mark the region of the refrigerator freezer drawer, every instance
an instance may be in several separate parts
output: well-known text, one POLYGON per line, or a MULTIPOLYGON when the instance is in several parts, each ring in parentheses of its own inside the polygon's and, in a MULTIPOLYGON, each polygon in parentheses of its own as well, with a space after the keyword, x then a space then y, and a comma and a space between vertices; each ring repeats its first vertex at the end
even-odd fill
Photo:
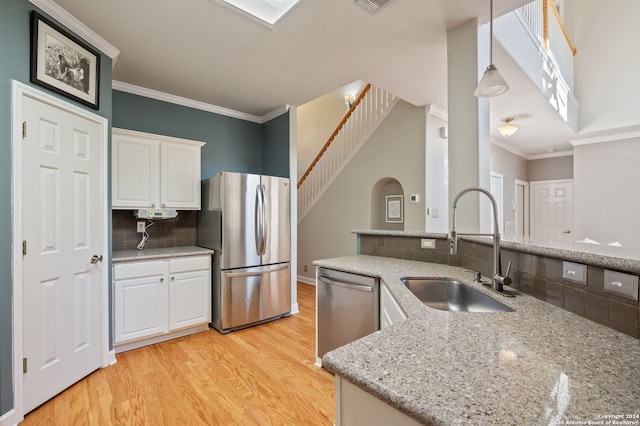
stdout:
POLYGON ((219 322, 215 317, 213 322, 214 328, 218 322, 220 331, 228 331, 282 316, 290 312, 291 304, 290 263, 283 263, 269 266, 220 271, 221 279, 220 300, 213 303, 219 303, 219 322))

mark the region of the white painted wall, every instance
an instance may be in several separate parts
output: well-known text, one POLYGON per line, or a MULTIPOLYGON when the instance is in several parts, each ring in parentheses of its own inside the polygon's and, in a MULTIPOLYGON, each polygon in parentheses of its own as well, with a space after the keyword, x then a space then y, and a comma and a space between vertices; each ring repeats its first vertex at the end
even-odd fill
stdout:
POLYGON ((574 207, 576 240, 587 237, 604 244, 619 241, 624 247, 640 247, 640 221, 637 216, 640 209, 640 193, 636 188, 640 178, 640 168, 637 163, 640 156, 640 138, 580 146, 574 147, 574 207))
POLYGON ((333 91, 319 98, 298 107, 297 136, 297 180, 300 179, 315 157, 348 111, 344 98, 345 94, 350 93, 357 97, 366 84, 362 81, 357 81, 348 85, 333 91))
POLYGON ((581 133, 617 128, 640 124, 640 114, 638 114, 638 99, 640 99, 640 85, 637 80, 640 73, 640 27, 636 18, 640 16, 640 0, 618 0, 607 2, 591 0, 565 0, 566 26, 578 51, 574 58, 575 82, 575 94, 580 103, 579 128, 581 133))
POLYGON ((448 214, 449 209, 448 154, 448 140, 441 137, 441 128, 447 128, 447 121, 432 112, 433 107, 427 107, 426 114, 426 137, 425 160, 425 192, 424 197, 425 231, 436 233, 449 233, 448 214))
MULTIPOLYGON (((356 235, 350 232, 354 228, 370 229, 370 210, 371 190, 380 179, 395 178, 402 186, 404 194, 425 194, 425 107, 416 107, 400 100, 387 117, 379 126, 353 159, 332 184, 298 226, 298 275, 311 279, 315 277, 315 269, 312 264, 313 260, 356 254, 356 235), (307 272, 303 271, 306 264, 307 272)), ((414 204, 405 200, 404 208, 404 231, 422 231, 424 227, 424 201, 414 204)))

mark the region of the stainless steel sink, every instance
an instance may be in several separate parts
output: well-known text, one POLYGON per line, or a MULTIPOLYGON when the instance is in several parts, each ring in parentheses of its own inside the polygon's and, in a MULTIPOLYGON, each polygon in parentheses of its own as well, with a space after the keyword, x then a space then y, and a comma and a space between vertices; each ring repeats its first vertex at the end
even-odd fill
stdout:
POLYGON ((406 277, 401 279, 405 286, 426 305, 435 309, 450 311, 473 312, 513 312, 513 309, 476 289, 455 279, 443 278, 412 278, 406 277))

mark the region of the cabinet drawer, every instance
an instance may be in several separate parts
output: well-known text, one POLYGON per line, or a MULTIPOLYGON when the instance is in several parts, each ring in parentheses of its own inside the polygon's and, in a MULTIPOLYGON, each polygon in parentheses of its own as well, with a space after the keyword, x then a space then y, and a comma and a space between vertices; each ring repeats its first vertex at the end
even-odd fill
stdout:
POLYGON ((149 276, 158 275, 164 275, 164 261, 160 260, 161 261, 148 261, 125 263, 114 264, 114 270, 113 279, 116 280, 149 276))
POLYGON ((208 269, 210 268, 210 261, 211 257, 207 255, 208 256, 193 256, 171 259, 170 258, 169 265, 169 274, 175 273, 199 270, 208 269))

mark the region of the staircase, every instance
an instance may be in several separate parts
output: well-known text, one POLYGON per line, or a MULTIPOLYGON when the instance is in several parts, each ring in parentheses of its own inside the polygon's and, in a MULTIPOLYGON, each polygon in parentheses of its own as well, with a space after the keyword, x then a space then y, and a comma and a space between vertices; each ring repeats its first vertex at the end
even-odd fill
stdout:
POLYGON ((298 224, 305 217, 326 190, 363 145, 397 102, 399 100, 394 95, 381 89, 368 84, 359 95, 331 136, 325 144, 307 170, 298 182, 298 224))

